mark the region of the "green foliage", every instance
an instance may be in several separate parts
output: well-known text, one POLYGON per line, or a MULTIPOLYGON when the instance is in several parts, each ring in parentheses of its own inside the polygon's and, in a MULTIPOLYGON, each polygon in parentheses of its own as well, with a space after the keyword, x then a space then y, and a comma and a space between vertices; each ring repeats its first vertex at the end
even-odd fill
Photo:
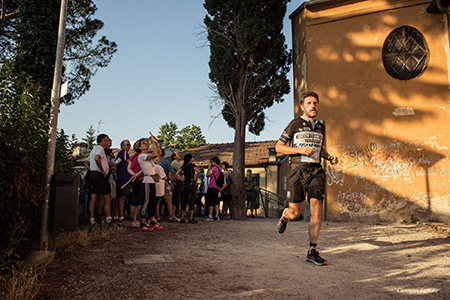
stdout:
POLYGON ((57 133, 55 151, 55 158, 54 173, 74 173, 75 169, 78 159, 78 157, 73 156, 73 150, 76 143, 77 142, 74 136, 70 139, 68 135, 67 136, 62 128, 59 133, 58 131, 57 133))
POLYGON ((289 93, 289 83, 287 76, 291 62, 291 56, 285 44, 285 38, 282 32, 283 20, 289 0, 274 1, 270 0, 205 0, 204 6, 208 13, 204 20, 210 44, 210 79, 219 96, 224 102, 222 113, 224 118, 230 127, 236 128, 236 122, 237 112, 243 109, 245 113, 245 124, 249 124, 249 131, 258 135, 265 127, 265 116, 263 111, 275 103, 284 102, 283 95, 289 93))
POLYGON ((161 145, 166 146, 176 144, 178 145, 181 151, 201 145, 206 143, 205 137, 202 134, 201 128, 196 125, 187 126, 179 130, 177 124, 171 121, 168 123, 166 123, 160 126, 159 130, 159 134, 157 136, 158 139, 163 141, 161 145))
POLYGON ((38 238, 39 204, 42 199, 43 193, 48 125, 48 120, 45 112, 46 107, 41 104, 40 97, 40 90, 33 89, 33 82, 30 77, 23 74, 15 74, 9 64, 5 63, 0 69, 0 85, 1 89, 0 100, 0 228, 0 274, 7 272, 12 265, 18 261, 33 238, 38 238))
POLYGON ((176 144, 177 137, 178 133, 178 128, 177 124, 171 121, 168 123, 166 123, 160 126, 158 135, 157 136, 158 140, 162 140, 162 144, 163 146, 167 146, 172 144, 176 144))
POLYGON ((117 43, 108 40, 105 36, 100 37, 97 41, 93 40, 104 26, 104 22, 93 17, 97 10, 96 6, 92 0, 76 0, 69 2, 67 22, 65 55, 64 60, 67 65, 67 71, 64 75, 64 79, 69 82, 68 94, 61 99, 61 102, 70 104, 83 95, 91 88, 90 81, 99 68, 106 67, 110 62, 114 54, 117 50, 117 43))
MULTIPOLYGON (((61 0, 14 0, 7 6, 8 10, 18 10, 17 18, 7 24, 14 24, 15 34, 7 36, 0 34, 0 49, 8 49, 8 53, 4 52, 0 57, 15 58, 18 70, 25 72, 34 79, 36 87, 42 87, 44 94, 41 100, 49 102, 53 81, 53 74, 56 55, 56 50, 60 9, 61 0)), ((66 28, 65 50, 64 57, 65 67, 63 71, 63 81, 69 81, 68 93, 61 99, 61 103, 71 104, 87 92, 90 88, 90 82, 98 69, 108 65, 117 49, 117 44, 102 36, 97 40, 93 40, 104 26, 103 21, 93 18, 97 8, 92 0, 69 0, 66 28)))
POLYGON ((88 150, 92 150, 94 145, 95 145, 96 139, 95 134, 95 130, 93 126, 94 125, 90 125, 90 126, 86 132, 86 137, 81 139, 87 144, 87 148, 88 150))
POLYGON ((197 146, 206 143, 205 137, 202 134, 201 128, 199 126, 192 124, 194 125, 183 127, 179 132, 179 136, 178 134, 176 142, 179 146, 181 151, 183 151, 197 146))

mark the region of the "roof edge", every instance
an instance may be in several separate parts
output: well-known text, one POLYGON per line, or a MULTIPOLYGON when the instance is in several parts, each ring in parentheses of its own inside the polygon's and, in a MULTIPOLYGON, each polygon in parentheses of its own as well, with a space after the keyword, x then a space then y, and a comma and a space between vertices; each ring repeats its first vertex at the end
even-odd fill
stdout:
POLYGON ((337 1, 335 0, 309 0, 311 1, 304 2, 292 13, 288 16, 291 20, 303 11, 305 8, 313 6, 327 3, 337 1))

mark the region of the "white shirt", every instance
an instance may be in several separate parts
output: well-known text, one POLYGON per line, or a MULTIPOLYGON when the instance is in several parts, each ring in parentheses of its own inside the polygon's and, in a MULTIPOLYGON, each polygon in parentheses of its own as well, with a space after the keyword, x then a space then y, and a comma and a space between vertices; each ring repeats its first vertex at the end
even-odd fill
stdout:
POLYGON ((155 165, 155 171, 158 176, 159 174, 159 181, 155 183, 156 193, 156 197, 160 197, 164 196, 165 192, 165 182, 166 176, 163 168, 159 165, 155 165))
POLYGON ((89 163, 91 171, 97 171, 101 172, 95 160, 96 155, 100 155, 101 159, 101 163, 104 171, 107 173, 109 172, 109 166, 108 161, 106 157, 105 152, 103 147, 99 145, 95 145, 92 150, 88 159, 89 159, 89 163))
POLYGON ((154 169, 155 164, 154 164, 153 160, 146 160, 148 155, 151 155, 149 154, 140 154, 138 157, 138 161, 142 170, 143 170, 144 174, 143 184, 144 183, 155 183, 155 182, 151 176, 148 175, 155 175, 155 167, 154 169))

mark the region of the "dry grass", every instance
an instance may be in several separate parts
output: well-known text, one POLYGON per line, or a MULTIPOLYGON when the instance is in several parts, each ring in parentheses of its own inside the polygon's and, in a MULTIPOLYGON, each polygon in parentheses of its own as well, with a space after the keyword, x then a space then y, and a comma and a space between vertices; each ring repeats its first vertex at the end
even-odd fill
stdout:
POLYGON ((0 278, 0 286, 1 294, 0 292, 1 299, 14 300, 24 300, 33 299, 37 292, 39 287, 39 279, 43 277, 44 273, 44 268, 31 268, 29 269, 16 269, 12 270, 10 277, 6 278, 0 278))
MULTIPOLYGON (((58 255, 62 255, 76 251, 94 241, 110 239, 126 231, 126 226, 100 226, 93 227, 89 226, 83 227, 78 231, 72 232, 60 232, 55 234, 52 238, 50 244, 50 250, 55 251, 58 255)), ((11 300, 26 300, 33 299, 39 289, 39 282, 45 272, 44 267, 26 269, 16 268, 12 270, 9 277, 0 277, 0 299, 11 300)))
POLYGON ((82 228, 78 231, 72 232, 61 232, 56 234, 52 240, 50 246, 51 250, 59 254, 69 253, 74 251, 89 244, 90 242, 100 240, 109 239, 114 236, 122 233, 126 231, 126 226, 104 226, 98 225, 100 226, 87 226, 82 228))

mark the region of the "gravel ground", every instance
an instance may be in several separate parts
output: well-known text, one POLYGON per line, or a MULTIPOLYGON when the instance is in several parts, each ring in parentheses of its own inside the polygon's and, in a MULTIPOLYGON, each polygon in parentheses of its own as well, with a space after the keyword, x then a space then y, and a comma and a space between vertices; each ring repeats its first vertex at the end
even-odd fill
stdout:
POLYGON ((267 299, 450 299, 450 239, 448 234, 420 226, 395 223, 382 223, 372 224, 323 222, 319 243, 320 254, 329 261, 329 266, 315 266, 306 262, 306 252, 309 244, 307 230, 308 224, 304 222, 291 222, 283 235, 278 234, 275 229, 277 220, 257 218, 244 221, 222 220, 218 222, 200 222, 196 224, 181 224, 163 223, 164 229, 147 233, 139 232, 131 227, 113 239, 91 244, 69 255, 59 257, 49 265, 36 299, 267 299))

